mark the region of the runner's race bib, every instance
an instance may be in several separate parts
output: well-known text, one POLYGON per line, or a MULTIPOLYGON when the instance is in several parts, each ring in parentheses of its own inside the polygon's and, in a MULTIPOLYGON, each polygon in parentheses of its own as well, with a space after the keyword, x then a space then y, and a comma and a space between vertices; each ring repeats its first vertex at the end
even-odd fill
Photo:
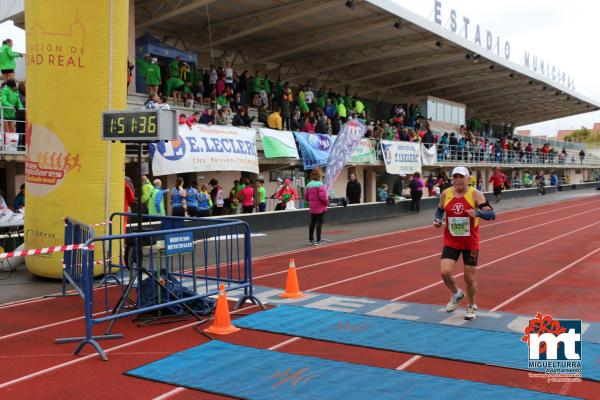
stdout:
POLYGON ((454 236, 462 237, 466 236, 470 236, 470 217, 448 217, 448 228, 451 235, 454 236))

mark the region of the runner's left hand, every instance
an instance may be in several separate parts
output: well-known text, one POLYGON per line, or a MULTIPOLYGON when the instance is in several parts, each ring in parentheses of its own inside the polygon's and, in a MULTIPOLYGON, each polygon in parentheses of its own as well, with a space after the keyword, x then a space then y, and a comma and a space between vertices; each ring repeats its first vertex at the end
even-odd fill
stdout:
POLYGON ((467 211, 466 209, 466 213, 470 216, 468 217, 474 218, 476 217, 475 212, 475 210, 473 209, 468 209, 467 211))

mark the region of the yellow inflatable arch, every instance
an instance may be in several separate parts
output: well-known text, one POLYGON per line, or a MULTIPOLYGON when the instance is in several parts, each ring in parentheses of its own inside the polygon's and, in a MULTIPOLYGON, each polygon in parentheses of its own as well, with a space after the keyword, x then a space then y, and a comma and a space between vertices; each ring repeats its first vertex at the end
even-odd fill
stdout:
MULTIPOLYGON (((26 24, 27 130, 26 190, 27 202, 25 224, 25 248, 38 248, 63 244, 64 237, 63 217, 68 216, 89 224, 105 221, 112 211, 123 211, 124 197, 124 147, 120 144, 112 144, 101 141, 101 111, 126 109, 127 38, 129 2, 125 0, 101 0, 89 1, 67 0, 25 0, 26 24)), ((33 274, 44 277, 61 278, 61 253, 26 258, 27 269, 33 274)), ((96 235, 104 234, 104 228, 96 229, 96 235)), ((100 264, 95 274, 102 273, 100 264)))

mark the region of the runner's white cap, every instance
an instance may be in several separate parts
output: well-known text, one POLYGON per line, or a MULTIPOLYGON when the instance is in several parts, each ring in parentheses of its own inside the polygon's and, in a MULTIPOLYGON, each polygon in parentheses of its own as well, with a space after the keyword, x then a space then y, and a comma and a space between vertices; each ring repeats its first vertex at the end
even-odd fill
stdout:
POLYGON ((469 172, 467 168, 466 167, 458 166, 460 167, 455 167, 452 172, 452 176, 455 176, 453 175, 458 174, 466 177, 469 176, 469 172))

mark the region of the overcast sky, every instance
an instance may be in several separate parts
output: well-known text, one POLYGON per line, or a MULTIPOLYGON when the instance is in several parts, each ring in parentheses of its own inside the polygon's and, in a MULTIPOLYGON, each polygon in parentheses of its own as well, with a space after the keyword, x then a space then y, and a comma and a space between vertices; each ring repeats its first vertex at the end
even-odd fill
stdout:
MULTIPOLYGON (((450 9, 456 10, 459 31, 462 27, 462 16, 470 18, 469 33, 469 40, 473 41, 474 26, 479 23, 482 33, 490 29, 495 39, 499 35, 502 44, 507 39, 512 47, 510 60, 523 66, 523 57, 525 49, 570 75, 575 79, 575 91, 592 99, 600 102, 600 52, 597 44, 600 40, 600 32, 597 20, 600 13, 600 2, 585 0, 571 0, 567 1, 555 0, 438 0, 442 3, 441 12, 442 24, 449 28, 450 9)), ((591 128, 594 122, 600 122, 600 111, 521 127, 517 129, 531 129, 534 134, 548 134, 553 136, 558 129, 577 129, 583 126, 591 128)), ((434 0, 394 0, 399 4, 433 22, 434 0)))

